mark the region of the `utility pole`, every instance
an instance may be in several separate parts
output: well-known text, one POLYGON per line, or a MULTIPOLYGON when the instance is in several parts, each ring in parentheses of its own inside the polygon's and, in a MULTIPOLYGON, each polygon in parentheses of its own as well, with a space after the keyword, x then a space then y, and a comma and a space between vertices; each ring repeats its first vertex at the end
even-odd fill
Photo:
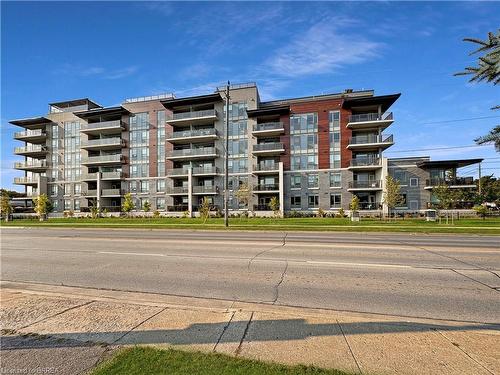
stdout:
POLYGON ((229 192, 228 188, 229 184, 229 173, 228 175, 229 157, 228 153, 229 145, 229 103, 230 97, 229 93, 230 87, 230 83, 228 80, 226 87, 226 111, 225 144, 225 168, 224 191, 224 221, 225 227, 228 227, 228 210, 229 192))
POLYGON ((478 190, 480 196, 482 192, 481 179, 481 162, 479 163, 478 172, 478 190))

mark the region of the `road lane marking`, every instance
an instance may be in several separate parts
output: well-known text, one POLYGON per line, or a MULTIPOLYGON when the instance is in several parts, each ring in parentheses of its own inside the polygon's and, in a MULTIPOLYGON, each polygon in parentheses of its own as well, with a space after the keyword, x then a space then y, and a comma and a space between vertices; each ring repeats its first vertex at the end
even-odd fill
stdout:
POLYGON ((320 261, 306 261, 306 263, 311 264, 325 265, 340 266, 351 266, 372 267, 381 267, 402 268, 414 268, 416 267, 405 265, 381 264, 373 263, 360 263, 342 262, 320 261))

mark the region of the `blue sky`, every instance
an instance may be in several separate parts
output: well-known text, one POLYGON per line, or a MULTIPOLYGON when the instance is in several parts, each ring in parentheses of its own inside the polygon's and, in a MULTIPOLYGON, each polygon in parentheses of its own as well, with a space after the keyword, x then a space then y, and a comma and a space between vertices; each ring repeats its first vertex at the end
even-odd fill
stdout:
POLYGON ((472 145, 474 138, 487 132, 500 121, 500 113, 488 109, 500 101, 498 88, 488 84, 469 84, 466 78, 452 75, 476 60, 468 55, 472 46, 461 41, 463 37, 485 38, 488 31, 495 31, 499 25, 500 3, 486 2, 405 3, 401 2, 287 2, 224 2, 220 3, 114 2, 1 2, 1 141, 1 186, 11 188, 12 178, 23 174, 11 169, 14 161, 12 133, 17 130, 7 120, 46 114, 48 102, 88 96, 104 106, 120 104, 127 97, 173 92, 178 96, 208 93, 223 82, 258 82, 262 100, 335 92, 348 88, 375 89, 376 94, 403 93, 393 109, 396 121, 387 131, 395 135, 396 144, 387 152, 387 156, 431 155, 432 159, 485 157, 484 172, 500 174, 500 156, 491 146, 416 152, 399 152, 407 150, 472 145), (463 121, 454 120, 493 116, 497 117, 463 121))

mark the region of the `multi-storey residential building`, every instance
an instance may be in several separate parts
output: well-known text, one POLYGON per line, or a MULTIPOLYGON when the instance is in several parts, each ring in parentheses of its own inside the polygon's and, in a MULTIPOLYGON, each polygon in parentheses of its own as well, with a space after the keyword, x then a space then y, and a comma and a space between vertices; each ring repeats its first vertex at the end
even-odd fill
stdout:
POLYGON ((169 94, 125 100, 119 107, 103 107, 88 98, 49 104, 49 112, 46 116, 10 121, 26 130, 14 134, 25 146, 14 149, 16 154, 24 157, 24 161, 15 164, 15 168, 25 171, 25 176, 14 180, 16 184, 24 185, 28 197, 47 192, 57 215, 65 211, 86 212, 94 204, 111 212, 119 211, 125 194, 131 192, 139 211, 147 200, 153 209, 173 215, 185 214, 194 215, 205 196, 215 208, 223 209, 225 157, 227 151, 230 195, 229 209, 235 211, 247 209, 261 215, 270 214, 269 203, 274 196, 279 199, 281 212, 348 209, 353 195, 358 196, 362 210, 369 212, 383 209, 384 178, 389 173, 401 181, 407 203, 401 209, 417 211, 427 208, 432 202, 432 188, 436 182, 443 182, 451 186, 474 186, 473 180, 456 178, 456 169, 481 160, 432 162, 427 158, 386 159, 382 152, 394 144, 393 136, 384 132, 394 121, 392 113, 388 111, 401 94, 376 96, 372 90, 357 91, 349 90, 340 93, 262 102, 255 84, 231 85, 229 103, 229 122, 226 133, 226 108, 225 87, 217 88, 213 94, 180 98, 169 94), (247 205, 238 201, 236 191, 242 185, 250 187, 251 198, 247 205), (226 136, 229 147, 225 149, 226 136))

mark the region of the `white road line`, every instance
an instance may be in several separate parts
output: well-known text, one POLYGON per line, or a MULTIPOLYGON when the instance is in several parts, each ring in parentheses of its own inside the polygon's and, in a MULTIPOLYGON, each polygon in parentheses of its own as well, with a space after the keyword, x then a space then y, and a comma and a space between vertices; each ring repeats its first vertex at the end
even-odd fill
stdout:
POLYGON ((306 261, 306 263, 311 264, 325 265, 340 266, 345 266, 366 267, 380 267, 401 268, 414 268, 413 266, 401 265, 384 264, 368 263, 358 263, 342 262, 320 261, 306 261))

